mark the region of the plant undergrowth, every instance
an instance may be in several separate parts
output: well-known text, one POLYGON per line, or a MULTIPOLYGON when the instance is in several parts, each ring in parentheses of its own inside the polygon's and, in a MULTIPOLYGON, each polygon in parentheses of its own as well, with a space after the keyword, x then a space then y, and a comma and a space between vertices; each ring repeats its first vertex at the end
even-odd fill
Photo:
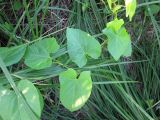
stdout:
MULTIPOLYGON (((29 96, 40 95, 35 89, 39 89, 44 100, 44 105, 40 119, 45 120, 116 120, 160 120, 160 7, 160 1, 158 0, 153 1, 145 0, 137 1, 137 7, 135 15, 132 19, 132 21, 125 17, 125 7, 118 11, 117 16, 119 18, 123 18, 125 26, 131 37, 132 43, 132 55, 129 57, 122 57, 116 62, 110 55, 106 46, 106 36, 101 32, 106 26, 106 24, 113 20, 115 16, 110 9, 106 0, 42 0, 37 0, 29 1, 25 0, 21 1, 15 0, 0 0, 0 43, 1 47, 7 47, 24 45, 34 45, 36 43, 46 46, 45 43, 38 42, 47 38, 53 38, 57 40, 57 50, 49 56, 48 53, 45 54, 48 62, 50 57, 54 60, 52 66, 39 70, 35 70, 37 61, 30 64, 30 59, 24 58, 17 63, 9 67, 10 62, 6 63, 6 61, 11 59, 17 61, 12 56, 5 61, 0 59, 0 66, 2 69, 0 76, 0 86, 5 86, 10 91, 9 94, 16 100, 16 95, 21 97, 17 100, 21 101, 23 106, 30 115, 33 120, 34 120, 34 108, 30 108, 28 101, 29 101, 26 96, 22 94, 24 89, 28 87, 33 89, 34 93, 27 95, 29 96), (75 79, 79 80, 82 73, 82 71, 91 71, 92 83, 92 92, 87 102, 80 110, 73 112, 68 111, 62 104, 60 100, 60 87, 58 75, 69 68, 73 68, 78 74, 75 79), (87 56, 88 61, 86 66, 79 68, 72 61, 67 54, 67 40, 66 35, 67 27, 80 29, 88 33, 96 38, 101 43, 102 51, 101 57, 97 59, 91 59, 91 57, 87 56), (23 83, 19 80, 24 80, 25 84, 22 89, 19 85, 23 83)), ((21 56, 24 50, 16 50, 17 56, 21 56)), ((124 1, 119 0, 118 4, 124 4, 124 1)), ((2 105, 0 102, 0 109, 8 105, 2 105)), ((59 77, 64 80, 64 74, 59 77)), ((70 94, 67 99, 70 103, 70 94)), ((0 55, 6 55, 0 51, 0 55)), ((24 55, 33 57, 34 55, 26 55, 27 53, 24 55)), ((74 73, 71 69, 70 74, 74 73)), ((36 51, 36 48, 31 50, 36 51)), ((48 65, 43 64, 43 67, 48 65)), ((43 108, 36 108, 40 110, 43 108)), ((2 120, 0 112, 0 119, 2 120)))

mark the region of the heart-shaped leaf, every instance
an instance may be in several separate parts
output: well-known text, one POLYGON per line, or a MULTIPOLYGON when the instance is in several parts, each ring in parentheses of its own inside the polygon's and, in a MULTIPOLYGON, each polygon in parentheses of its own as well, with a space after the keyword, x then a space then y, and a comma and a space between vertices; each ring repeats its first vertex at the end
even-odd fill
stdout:
POLYGON ((103 32, 108 38, 108 50, 115 60, 117 60, 122 56, 126 56, 126 57, 130 56, 132 51, 131 44, 130 36, 129 35, 124 27, 122 27, 123 23, 124 23, 123 20, 117 20, 119 19, 115 20, 107 24, 107 28, 104 29, 103 32), (117 25, 117 29, 116 27, 117 25))
POLYGON ((30 46, 27 48, 27 51, 25 57, 25 64, 31 68, 34 69, 41 69, 45 68, 50 67, 52 63, 52 59, 49 54, 45 48, 36 44, 34 44, 30 46))
POLYGON ((57 42, 55 38, 53 37, 51 38, 44 38, 44 39, 37 42, 37 45, 41 46, 42 44, 43 46, 48 52, 49 53, 55 53, 59 48, 60 47, 57 42))
POLYGON ((13 47, 7 48, 9 47, 1 47, 0 50, 0 55, 2 59, 5 63, 6 66, 9 66, 15 64, 20 61, 21 58, 23 57, 26 50, 26 45, 21 45, 19 46, 13 47))
POLYGON ((82 72, 78 78, 77 79, 77 74, 75 70, 71 69, 68 69, 68 70, 60 74, 60 78, 59 76, 60 82, 60 99, 63 105, 69 110, 73 112, 79 109, 85 104, 89 97, 91 93, 92 87, 92 82, 90 74, 90 71, 86 71, 82 72))
POLYGON ((30 106, 34 113, 36 113, 36 115, 40 118, 42 110, 43 110, 43 105, 44 105, 42 96, 40 92, 33 84, 33 83, 27 80, 22 80, 18 83, 17 87, 22 93, 26 101, 30 106))
MULTIPOLYGON (((31 119, 31 115, 26 111, 24 103, 20 100, 23 98, 17 97, 17 96, 14 91, 1 87, 0 90, 0 106, 4 109, 0 109, 0 115, 3 120, 29 120, 31 119)), ((39 92, 31 82, 26 80, 23 80, 18 83, 17 87, 22 93, 27 103, 35 115, 34 119, 35 118, 38 118, 34 120, 39 120, 40 118, 43 107, 43 101, 41 99, 42 97, 40 93, 39 95, 39 92)))
POLYGON ((133 16, 135 13, 137 4, 136 0, 125 0, 126 12, 126 17, 130 16, 129 17, 130 21, 131 21, 133 16))
POLYGON ((124 23, 124 20, 123 19, 119 19, 119 21, 116 17, 116 19, 112 21, 107 23, 107 28, 111 29, 115 32, 116 32, 121 28, 124 23))
POLYGON ((67 29, 67 47, 69 55, 72 61, 76 63, 79 67, 83 67, 87 62, 87 56, 89 56, 95 59, 96 59, 100 56, 101 52, 101 46, 97 40, 92 36, 85 32, 78 29, 68 28, 67 29))
POLYGON ((50 53, 52 53, 56 52, 59 48, 59 46, 55 39, 56 38, 48 38, 41 40, 35 43, 28 47, 25 57, 25 64, 31 68, 34 69, 43 69, 51 66, 52 64, 52 58, 50 57, 50 53))

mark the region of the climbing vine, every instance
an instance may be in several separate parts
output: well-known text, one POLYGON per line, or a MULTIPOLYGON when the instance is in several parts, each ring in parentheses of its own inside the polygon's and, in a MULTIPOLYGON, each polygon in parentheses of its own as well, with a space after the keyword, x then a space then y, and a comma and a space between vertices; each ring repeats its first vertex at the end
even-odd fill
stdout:
MULTIPOLYGON (((23 60, 25 65, 34 70, 39 70, 44 69, 51 66, 55 60, 52 56, 55 53, 60 49, 60 46, 55 38, 51 37, 52 38, 45 38, 35 41, 31 43, 26 43, 26 44, 14 47, 0 47, 0 54, 1 64, 5 63, 5 66, 10 66, 17 63, 21 60, 23 60)), ((0 86, 0 106, 4 109, 0 109, 0 116, 5 120, 11 120, 9 119, 15 120, 23 118, 27 120, 32 116, 35 120, 40 118, 43 107, 43 99, 41 94, 39 90, 35 87, 33 83, 25 79, 21 79, 20 81, 16 82, 16 86, 22 95, 25 99, 29 107, 35 114, 35 116, 28 115, 23 108, 25 105, 21 97, 15 93, 15 91, 10 89, 5 86, 0 86)), ((108 5, 113 14, 114 17, 112 21, 108 22, 102 32, 106 37, 106 41, 104 41, 108 44, 104 47, 107 47, 108 51, 113 58, 117 61, 123 56, 127 57, 131 55, 132 51, 131 42, 131 38, 124 26, 124 20, 118 17, 117 12, 125 6, 126 10, 126 17, 129 17, 130 22, 131 21, 136 9, 136 0, 125 0, 125 5, 119 5, 117 0, 107 0, 108 5)), ((60 100, 67 109, 71 111, 75 111, 81 108, 86 102, 90 96, 92 90, 92 86, 91 71, 77 71, 73 68, 69 68, 66 66, 62 66, 65 67, 65 71, 59 74, 60 88, 60 100)), ((89 57, 93 59, 98 59, 101 55, 102 50, 100 42, 94 37, 88 33, 83 31, 79 29, 71 28, 68 27, 66 30, 67 46, 67 50, 69 57, 73 63, 75 63, 79 68, 83 68, 87 63, 89 57)), ((4 66, 1 66, 2 69, 4 66)))

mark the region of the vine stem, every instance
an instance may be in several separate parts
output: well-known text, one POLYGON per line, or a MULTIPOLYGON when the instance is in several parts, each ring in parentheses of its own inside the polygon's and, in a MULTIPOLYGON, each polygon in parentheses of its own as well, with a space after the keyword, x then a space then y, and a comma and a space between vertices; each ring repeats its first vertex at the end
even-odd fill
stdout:
POLYGON ((54 62, 52 62, 59 65, 67 69, 69 68, 69 67, 58 61, 54 62))

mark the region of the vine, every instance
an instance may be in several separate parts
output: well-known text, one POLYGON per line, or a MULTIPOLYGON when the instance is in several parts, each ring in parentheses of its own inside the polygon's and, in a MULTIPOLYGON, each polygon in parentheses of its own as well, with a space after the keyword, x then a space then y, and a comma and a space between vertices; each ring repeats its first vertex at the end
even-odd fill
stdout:
MULTIPOLYGON (((19 62, 23 57, 24 61, 24 64, 30 68, 34 70, 40 70, 49 67, 53 64, 53 61, 59 65, 63 65, 52 58, 51 54, 55 53, 59 50, 60 46, 58 44, 56 39, 54 37, 50 38, 45 38, 38 41, 33 42, 30 44, 26 44, 14 47, 0 47, 0 56, 6 66, 10 66, 19 62)), ((73 68, 69 68, 66 66, 63 67, 67 70, 59 74, 60 88, 60 100, 67 109, 71 111, 75 111, 81 108, 86 102, 91 94, 92 88, 91 71, 84 71, 77 73, 73 68)), ((117 0, 107 0, 109 7, 113 14, 114 19, 106 24, 106 28, 103 29, 102 32, 107 38, 106 42, 108 50, 111 55, 116 61, 120 59, 121 56, 126 56, 126 57, 130 56, 132 52, 131 41, 130 36, 124 26, 124 19, 119 19, 117 14, 119 10, 123 7, 123 5, 119 5, 117 0)), ((83 68, 87 63, 88 57, 94 59, 98 59, 101 55, 101 45, 95 37, 79 29, 67 28, 66 32, 67 42, 67 50, 71 61, 75 63, 79 68, 83 68)), ((11 119, 15 120, 19 118, 24 118, 25 115, 26 120, 30 119, 30 116, 21 108, 25 105, 21 101, 21 100, 17 95, 16 97, 15 91, 9 89, 4 86, 0 86, 0 106, 5 109, 0 110, 0 116, 5 120, 11 119), (6 109, 11 109, 6 114, 6 109), (10 116, 7 115, 9 113, 10 116)), ((39 119, 43 108, 43 101, 42 96, 37 88, 33 84, 33 83, 28 80, 21 79, 17 84, 18 89, 24 97, 30 107, 31 110, 35 113, 37 120, 39 119)), ((126 17, 129 17, 130 22, 131 21, 136 9, 136 0, 125 0, 126 13, 126 17)))

